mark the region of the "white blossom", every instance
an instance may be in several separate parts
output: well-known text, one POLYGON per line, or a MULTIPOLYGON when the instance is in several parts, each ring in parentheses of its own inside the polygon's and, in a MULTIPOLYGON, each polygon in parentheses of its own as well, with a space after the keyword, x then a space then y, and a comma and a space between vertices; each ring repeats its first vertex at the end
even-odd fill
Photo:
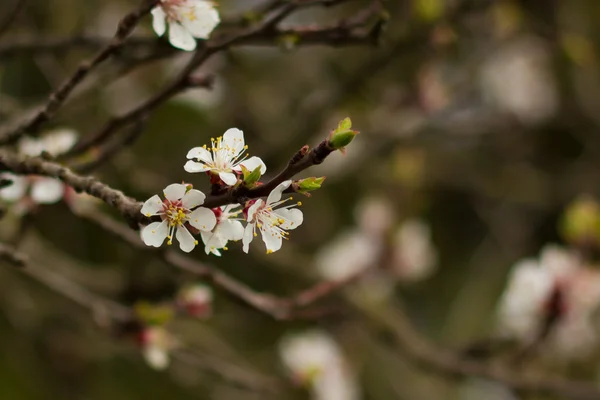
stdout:
POLYGON ((195 317, 208 317, 211 313, 213 297, 213 292, 210 287, 198 284, 193 284, 195 285, 188 286, 179 291, 177 298, 177 303, 181 308, 185 309, 188 314, 195 317))
POLYGON ((327 333, 317 330, 314 330, 286 337, 279 343, 279 352, 283 362, 294 380, 311 389, 315 399, 322 400, 354 400, 359 398, 359 391, 354 377, 349 368, 337 343, 327 333))
POLYGON ((207 39, 220 21, 220 16, 215 6, 212 2, 203 0, 161 0, 160 4, 152 10, 153 24, 153 28, 157 35, 162 36, 167 31, 167 22, 169 26, 169 42, 175 47, 187 51, 193 51, 196 47, 196 38, 201 39, 207 39))
MULTIPOLYGON (((267 250, 267 254, 271 253, 280 249, 282 245, 283 240, 288 234, 287 230, 296 229, 303 221, 303 215, 302 211, 294 207, 296 203, 281 207, 278 207, 292 199, 291 197, 281 200, 283 191, 289 187, 292 181, 288 180, 278 185, 269 195, 266 201, 261 199, 256 200, 247 210, 247 223, 243 237, 243 251, 248 253, 250 244, 256 235, 256 228, 258 227, 267 250)), ((302 205, 299 201, 297 205, 302 205)))
POLYGON ((359 230, 354 230, 341 233, 333 241, 322 247, 317 254, 315 263, 320 275, 329 280, 337 281, 342 280, 362 271, 372 265, 376 262, 382 250, 381 242, 359 230))
POLYGON ((392 260, 395 272, 402 281, 415 281, 423 279, 429 276, 434 272, 437 265, 437 252, 431 241, 431 233, 429 227, 423 221, 416 219, 410 219, 405 221, 395 233, 393 241, 393 251, 392 260))
POLYGON ((244 228, 241 222, 235 219, 241 212, 238 205, 226 205, 213 210, 217 219, 217 223, 214 229, 210 232, 205 231, 201 232, 201 237, 204 244, 206 254, 212 253, 217 256, 221 255, 220 249, 224 249, 227 250, 227 245, 228 241, 238 241, 243 238, 244 228))
POLYGON ((529 259, 519 262, 514 266, 510 276, 508 285, 499 303, 498 320, 500 334, 526 341, 534 339, 539 335, 549 313, 558 313, 544 344, 546 350, 545 355, 557 357, 563 360, 569 360, 588 357, 600 344, 595 323, 595 314, 600 302, 600 272, 585 266, 575 254, 563 248, 551 245, 544 248, 541 252, 539 260, 529 259))
POLYGON ((169 332, 161 327, 147 327, 141 333, 141 339, 143 356, 149 366, 157 370, 163 370, 167 368, 170 362, 169 353, 176 346, 176 342, 169 332))
POLYGON ((191 189, 191 185, 179 184, 171 184, 164 189, 165 200, 161 200, 158 195, 153 196, 144 203, 141 213, 148 217, 155 216, 161 216, 162 222, 154 222, 143 228, 141 234, 144 243, 149 246, 160 247, 166 238, 171 245, 174 232, 182 251, 191 252, 198 243, 185 225, 187 224, 202 232, 210 232, 216 224, 216 217, 210 209, 198 206, 202 205, 206 196, 199 190, 191 189))
POLYGON ((211 147, 204 146, 191 149, 186 156, 190 160, 185 164, 184 169, 188 172, 192 173, 203 172, 209 172, 220 177, 221 180, 227 185, 232 186, 236 184, 238 179, 236 173, 242 173, 242 166, 251 171, 259 167, 261 175, 266 172, 266 166, 260 158, 255 156, 248 158, 244 153, 248 147, 245 143, 242 131, 236 128, 231 128, 225 132, 224 136, 211 139, 211 147))
MULTIPOLYGON (((25 176, 21 176, 10 173, 1 173, 0 178, 12 181, 10 185, 4 188, 0 189, 0 198, 5 201, 10 202, 19 202, 23 200, 31 201, 35 204, 50 204, 55 203, 61 200, 65 193, 65 186, 59 179, 48 177, 31 175, 25 176)), ((18 151, 21 154, 32 157, 39 156, 45 152, 52 156, 57 156, 69 150, 75 143, 77 139, 77 135, 75 131, 67 129, 57 129, 46 133, 39 138, 23 137, 17 145, 18 151)))

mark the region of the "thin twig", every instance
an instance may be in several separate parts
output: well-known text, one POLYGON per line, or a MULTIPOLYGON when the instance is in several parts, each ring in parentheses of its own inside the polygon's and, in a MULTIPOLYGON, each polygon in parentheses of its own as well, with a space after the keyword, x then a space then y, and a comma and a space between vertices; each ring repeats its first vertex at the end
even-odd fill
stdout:
POLYGON ((135 10, 126 15, 120 22, 117 30, 113 38, 106 47, 105 47, 90 60, 82 62, 74 73, 66 80, 60 86, 57 90, 51 93, 43 107, 32 116, 29 120, 15 128, 7 129, 0 133, 0 145, 11 143, 15 141, 25 133, 32 133, 37 131, 46 122, 53 116, 64 103, 72 92, 84 79, 91 71, 117 51, 125 42, 126 38, 130 35, 140 19, 150 12, 151 9, 157 4, 158 0, 144 1, 142 5, 135 10))

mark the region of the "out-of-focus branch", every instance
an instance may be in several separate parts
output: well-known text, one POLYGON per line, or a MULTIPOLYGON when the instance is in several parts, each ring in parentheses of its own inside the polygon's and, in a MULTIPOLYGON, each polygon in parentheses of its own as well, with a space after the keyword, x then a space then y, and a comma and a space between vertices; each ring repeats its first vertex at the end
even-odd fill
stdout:
POLYGON ((21 10, 25 4, 27 0, 13 0, 12 5, 0 21, 0 36, 6 33, 21 10))
POLYGON ((7 244, 0 243, 0 260, 7 262, 13 265, 18 267, 22 267, 26 265, 28 259, 26 255, 19 252, 13 247, 7 244))
POLYGON ((231 33, 218 35, 203 44, 196 52, 194 56, 175 79, 152 97, 142 104, 123 115, 113 118, 101 129, 82 139, 66 156, 80 154, 100 144, 124 127, 132 124, 179 92, 186 84, 194 70, 200 66, 214 54, 236 45, 251 44, 257 39, 277 43, 282 39, 295 37, 292 41, 300 43, 304 38, 309 42, 331 40, 336 44, 343 44, 347 38, 352 45, 356 39, 367 40, 371 43, 377 41, 373 30, 359 31, 380 11, 380 7, 370 7, 366 13, 361 13, 359 18, 354 18, 351 23, 343 23, 337 26, 322 28, 301 28, 297 31, 293 29, 278 31, 273 24, 280 20, 281 15, 288 13, 290 8, 295 9, 308 6, 329 3, 333 4, 341 2, 325 2, 312 0, 308 1, 293 2, 267 16, 258 24, 231 33))
MULTIPOLYGON (((126 323, 135 319, 135 314, 132 309, 116 302, 93 293, 64 277, 46 268, 39 267, 33 262, 28 262, 27 267, 20 270, 25 274, 54 292, 72 301, 78 305, 92 312, 108 318, 110 322, 126 323)), ((275 379, 265 377, 253 372, 248 371, 214 357, 200 356, 188 349, 181 346, 171 354, 176 360, 194 367, 196 369, 216 376, 226 381, 230 384, 249 390, 262 393, 276 393, 282 389, 284 383, 275 379)))
POLYGON ((82 176, 59 164, 39 158, 30 158, 14 154, 7 151, 0 151, 0 169, 10 171, 17 174, 29 174, 46 176, 58 178, 79 192, 85 192, 104 201, 113 207, 124 217, 130 221, 139 221, 140 209, 140 204, 134 199, 127 196, 120 191, 114 189, 94 178, 89 176, 82 176))
POLYGON ((451 378, 478 377, 492 380, 518 391, 562 396, 566 398, 580 400, 594 400, 600 398, 600 388, 589 382, 567 380, 563 378, 542 376, 530 376, 514 370, 511 365, 482 362, 466 358, 460 354, 441 348, 430 342, 422 335, 415 330, 405 313, 397 308, 390 310, 380 304, 375 306, 348 297, 350 307, 357 311, 358 318, 364 319, 368 326, 374 326, 376 331, 402 355, 415 365, 425 370, 451 378))
POLYGON ((157 253, 162 260, 173 267, 192 274, 202 279, 209 281, 232 296, 242 301, 253 308, 278 320, 289 320, 298 318, 304 315, 300 309, 314 304, 351 283, 362 275, 362 271, 343 280, 332 282, 320 282, 290 297, 280 297, 269 294, 256 292, 249 287, 210 265, 195 260, 175 251, 151 248, 144 245, 138 235, 123 225, 102 214, 95 213, 82 215, 85 218, 95 223, 112 235, 139 249, 157 253))
POLYGON ((45 104, 29 119, 15 128, 11 128, 0 131, 0 145, 14 142, 24 133, 36 132, 41 126, 51 118, 64 103, 72 92, 85 78, 93 69, 107 59, 123 45, 126 39, 131 33, 141 18, 150 12, 151 9, 157 4, 158 0, 144 0, 140 7, 126 15, 120 22, 117 30, 112 40, 99 52, 90 60, 87 60, 81 63, 73 75, 66 79, 60 87, 50 94, 45 104))

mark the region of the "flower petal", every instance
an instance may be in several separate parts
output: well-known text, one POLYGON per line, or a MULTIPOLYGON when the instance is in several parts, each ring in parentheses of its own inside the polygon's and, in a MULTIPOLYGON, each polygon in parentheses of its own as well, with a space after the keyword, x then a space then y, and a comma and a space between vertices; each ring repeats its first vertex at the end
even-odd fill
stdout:
POLYGON ((156 370, 163 370, 167 368, 169 364, 169 356, 168 352, 161 348, 156 346, 146 346, 143 351, 144 358, 150 367, 156 370))
POLYGON ((141 234, 142 239, 144 243, 148 246, 156 247, 160 247, 166 238, 169 233, 168 224, 167 220, 162 222, 154 222, 148 225, 142 229, 141 234))
POLYGON ((273 212, 285 222, 279 226, 282 228, 288 230, 292 230, 296 228, 303 223, 303 214, 301 210, 296 208, 287 209, 283 208, 282 209, 278 209, 273 212))
POLYGON ((221 236, 227 241, 237 241, 242 239, 244 234, 244 227, 240 221, 225 220, 219 223, 217 227, 218 233, 221 236))
POLYGON ((255 219, 255 215, 258 209, 264 205, 264 200, 260 199, 258 199, 255 203, 250 206, 247 213, 247 222, 251 222, 255 219))
POLYGON ((18 146, 18 152, 21 154, 33 157, 40 155, 44 149, 41 140, 25 136, 19 141, 18 146))
POLYGON ((254 232, 255 224, 251 223, 250 223, 246 225, 243 236, 242 240, 243 246, 243 251, 247 254, 249 250, 249 246, 252 241, 254 237, 254 232))
POLYGON ((195 50, 196 46, 196 42, 194 38, 190 32, 177 22, 171 22, 169 26, 169 41, 171 45, 182 50, 187 51, 191 51, 195 50))
POLYGON ((218 256, 220 256, 218 249, 223 248, 228 242, 222 238, 217 232, 209 232, 201 231, 202 240, 205 245, 205 250, 206 254, 212 253, 218 256))
POLYGON ((204 207, 199 207, 190 214, 188 218, 189 223, 195 228, 204 231, 211 231, 215 226, 217 221, 215 215, 212 210, 204 207))
POLYGON ((253 156, 243 161, 237 166, 233 169, 238 171, 238 167, 241 172, 241 167, 242 165, 246 168, 251 171, 253 171, 258 167, 260 166, 260 174, 262 175, 266 172, 267 168, 264 162, 259 157, 253 156))
POLYGON ((194 173, 205 172, 211 170, 212 168, 202 163, 197 162, 193 161, 187 161, 184 167, 185 172, 194 173))
POLYGON ((163 192, 165 198, 171 201, 175 201, 180 200, 183 198, 186 193, 188 185, 182 184, 171 184, 164 189, 163 192))
POLYGON ((194 37, 204 39, 208 38, 220 21, 219 12, 208 2, 201 1, 203 2, 197 2, 189 12, 182 16, 180 21, 182 24, 194 37))
POLYGON ((10 185, 0 189, 0 198, 6 201, 10 202, 14 202, 22 199, 25 195, 28 186, 28 182, 27 178, 9 173, 0 173, 0 178, 12 181, 10 185))
POLYGON ((159 37, 165 34, 166 28, 166 15, 161 7, 159 6, 152 9, 151 14, 152 12, 152 25, 155 32, 159 37))
POLYGON ((224 133, 223 138, 222 144, 224 148, 230 149, 233 156, 237 157, 240 153, 244 151, 245 143, 244 139, 243 132, 237 128, 230 128, 224 133))
POLYGON ((231 186, 235 185, 237 182, 237 177, 234 173, 230 172, 219 172, 219 176, 220 178, 226 185, 231 186))
POLYGON ((193 148, 189 151, 188 152, 186 156, 187 159, 194 159, 202 161, 206 163, 213 163, 212 153, 205 148, 203 147, 196 147, 194 148, 193 148))
POLYGON ((191 252, 196 246, 196 240, 188 230, 188 229, 183 226, 178 226, 176 230, 176 234, 175 235, 180 245, 181 250, 187 253, 191 252))
POLYGON ((267 199, 267 204, 271 204, 280 200, 281 200, 282 195, 283 191, 287 189, 291 184, 292 180, 288 180, 281 183, 274 189, 272 190, 267 199))
POLYGON ((282 245, 282 238, 280 234, 276 232, 271 228, 267 227, 264 224, 260 230, 261 232, 262 239, 266 246, 268 252, 274 252, 280 249, 282 245))
POLYGON ((190 209, 194 208, 204 203, 206 196, 203 192, 195 189, 191 189, 184 195, 182 199, 182 203, 185 208, 190 209))
POLYGON ((45 204, 50 204, 55 203, 61 200, 64 194, 65 187, 62 182, 54 178, 42 177, 32 183, 31 190, 31 197, 36 203, 45 204))
POLYGON ((148 216, 158 215, 160 211, 162 211, 163 207, 163 203, 158 195, 154 195, 149 199, 145 202, 141 210, 142 215, 148 216))
POLYGON ((57 156, 71 149, 76 142, 79 135, 73 130, 69 129, 58 129, 49 132, 44 135, 41 140, 42 148, 45 152, 46 151, 53 156, 57 156))

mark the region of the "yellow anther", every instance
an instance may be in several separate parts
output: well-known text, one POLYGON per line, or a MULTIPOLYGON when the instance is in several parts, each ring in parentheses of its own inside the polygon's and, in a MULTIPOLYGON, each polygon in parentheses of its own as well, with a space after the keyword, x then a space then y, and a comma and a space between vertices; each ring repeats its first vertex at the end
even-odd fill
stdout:
POLYGON ((266 251, 266 254, 270 254, 274 252, 273 251, 269 249, 266 251))
POLYGON ((144 214, 147 216, 145 217, 149 217, 152 215, 149 213, 144 214))
POLYGON ((199 243, 196 239, 194 242, 195 245, 198 245, 199 243))
POLYGON ((257 233, 255 231, 253 234, 254 237, 257 237, 257 233))
POLYGON ((302 202, 300 201, 298 201, 297 204, 298 206, 302 206, 302 202))
POLYGON ((172 245, 172 240, 169 240, 167 243, 167 245, 172 245))
POLYGON ((151 233, 154 234, 157 232, 154 230, 152 230, 151 233))
POLYGON ((228 247, 223 247, 223 250, 227 251, 228 249, 228 247))

